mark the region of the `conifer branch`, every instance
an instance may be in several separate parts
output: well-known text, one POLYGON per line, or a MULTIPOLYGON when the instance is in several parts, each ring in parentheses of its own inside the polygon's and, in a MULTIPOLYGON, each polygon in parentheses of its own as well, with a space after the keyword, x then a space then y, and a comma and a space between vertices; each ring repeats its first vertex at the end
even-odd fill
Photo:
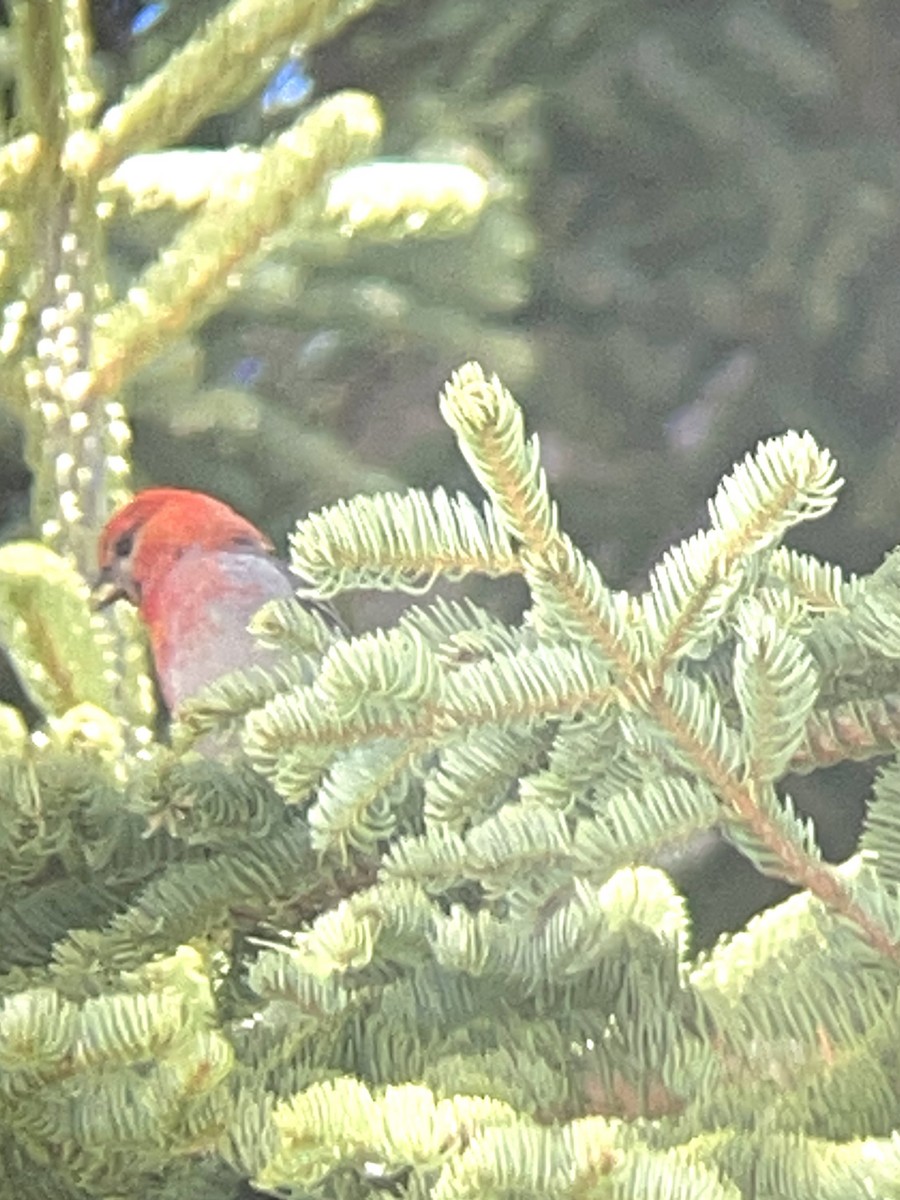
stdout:
MULTIPOLYGON (((20 200, 22 195, 29 186, 39 162, 43 146, 40 136, 35 133, 27 133, 7 143, 0 149, 0 190, 7 197, 9 202, 20 200)), ((10 264, 7 257, 3 265, 7 270, 10 264)))
POLYGON ((257 169, 243 184, 238 195, 210 202, 132 288, 126 300, 98 318, 93 372, 77 382, 81 398, 118 388, 125 376, 159 352, 161 339, 169 340, 199 321, 226 296, 230 280, 259 250, 265 239, 281 229, 300 204, 307 201, 331 172, 373 152, 381 135, 381 119, 373 99, 360 93, 347 92, 324 100, 262 152, 257 169))
POLYGON ((12 321, 9 336, 27 316, 40 327, 32 354, 25 362, 22 378, 29 408, 29 429, 34 473, 33 512, 46 543, 72 558, 83 572, 92 566, 93 544, 107 498, 107 475, 112 488, 125 485, 127 473, 123 452, 129 439, 121 408, 69 399, 70 380, 86 368, 91 354, 92 317, 106 285, 97 251, 99 222, 95 181, 85 178, 66 154, 66 145, 83 134, 101 100, 90 71, 91 43, 86 5, 72 1, 51 5, 16 4, 12 16, 21 66, 21 104, 18 120, 33 133, 38 159, 30 173, 26 234, 19 247, 34 263, 19 269, 33 271, 26 304, 12 321))
POLYGON ((755 556, 775 545, 793 524, 825 515, 833 505, 842 481, 834 479, 835 465, 829 453, 820 451, 810 435, 790 433, 758 445, 755 455, 748 455, 723 480, 709 506, 712 529, 667 553, 653 574, 649 606, 656 670, 662 670, 672 661, 712 635, 739 591, 745 586, 745 573, 753 567, 755 556))
POLYGON ((455 373, 440 399, 441 413, 457 436, 463 454, 494 505, 510 537, 522 543, 522 562, 526 579, 533 587, 536 599, 552 616, 548 616, 538 608, 537 618, 560 622, 569 630, 574 625, 624 673, 634 665, 639 651, 614 597, 604 587, 596 570, 559 530, 556 506, 550 499, 536 436, 526 443, 521 410, 496 376, 488 380, 479 366, 471 362, 455 373))
POLYGON ((271 61, 285 56, 296 42, 308 49, 372 6, 373 0, 294 0, 290 3, 273 4, 266 0, 232 0, 158 70, 106 113, 100 126, 89 169, 97 176, 107 173, 129 155, 179 140, 207 116, 231 107, 260 87, 271 70, 271 61))
POLYGON ((895 691, 883 696, 851 701, 816 710, 807 723, 802 743, 791 758, 790 767, 792 771, 803 773, 849 761, 864 761, 897 751, 900 746, 900 697, 895 691))
MULTIPOLYGON (((687 547, 681 557, 658 569, 656 591, 673 577, 673 568, 684 576, 679 588, 685 602, 669 603, 669 620, 657 619, 657 629, 669 625, 653 666, 643 679, 636 657, 608 620, 598 617, 595 593, 591 621, 598 640, 628 689, 634 689, 652 720, 669 733, 686 766, 708 780, 732 814, 745 823, 781 865, 783 876, 808 888, 857 922, 866 938, 883 953, 900 954, 891 933, 860 908, 832 874, 818 864, 761 806, 757 788, 762 779, 751 773, 740 783, 735 774, 746 753, 724 722, 715 700, 681 678, 664 674, 660 685, 653 682, 708 602, 718 581, 730 579, 725 595, 736 594, 748 559, 772 547, 792 524, 824 515, 833 505, 840 482, 834 479, 834 460, 820 451, 809 435, 790 434, 761 445, 724 480, 710 506, 712 530, 707 540, 687 547), (689 560, 692 574, 683 575, 689 560)), ((454 377, 440 401, 443 414, 458 435, 464 455, 496 505, 512 536, 522 541, 526 580, 532 562, 552 563, 553 587, 568 587, 569 611, 587 615, 587 589, 573 593, 571 564, 552 559, 564 546, 534 441, 526 445, 521 413, 497 379, 490 382, 471 364, 454 377)), ((782 749, 767 747, 766 756, 777 755, 764 772, 776 773, 803 735, 803 719, 816 697, 809 666, 793 665, 802 694, 799 714, 782 749)), ((762 701, 752 701, 745 689, 742 695, 753 711, 745 710, 750 740, 761 736, 752 726, 763 716, 762 701)), ((704 631, 711 632, 724 613, 719 599, 704 631)), ((771 716, 773 733, 781 721, 771 716)), ((800 694, 788 689, 795 703, 800 694)))
POLYGON ((424 748, 404 740, 398 744, 377 742, 352 750, 337 761, 319 787, 315 801, 308 811, 312 847, 321 854, 333 853, 344 863, 349 861, 351 851, 362 854, 373 853, 378 842, 388 839, 395 831, 397 824, 396 809, 410 792, 416 766, 424 748))
POLYGON ((843 571, 839 564, 823 563, 810 556, 801 554, 790 548, 779 546, 769 558, 769 569, 773 575, 784 582, 793 594, 799 596, 809 610, 816 612, 841 611, 848 605, 859 590, 859 581, 854 574, 845 579, 843 571))
POLYGON ((80 703, 90 702, 108 710, 114 708, 114 691, 107 676, 103 650, 94 637, 86 601, 86 585, 70 563, 38 543, 10 543, 0 548, 0 639, 32 693, 48 715, 59 716, 80 703))
POLYGON ((900 963, 900 939, 890 927, 860 904, 835 870, 821 863, 799 839, 786 832, 780 815, 767 812, 755 781, 736 778, 732 764, 681 720, 679 713, 659 700, 654 706, 654 716, 672 735, 686 760, 693 763, 703 777, 707 779, 728 810, 770 853, 781 877, 798 886, 807 889, 828 907, 855 925, 866 942, 881 955, 900 963))
POLYGON ((475 572, 493 577, 521 571, 521 563, 503 527, 498 523, 490 505, 479 511, 463 493, 451 497, 440 487, 430 495, 413 489, 405 494, 381 493, 340 502, 319 514, 308 515, 291 537, 292 566, 297 574, 312 581, 311 594, 328 597, 349 587, 397 588, 412 592, 427 590, 439 574, 454 579, 475 572))
POLYGON ((752 554, 775 545, 792 526, 802 521, 820 518, 832 509, 843 481, 835 478, 836 464, 829 453, 820 449, 810 434, 791 432, 759 444, 755 454, 746 456, 723 481, 709 505, 712 527, 725 537, 727 549, 723 548, 728 559, 752 554))
MULTIPOLYGON (((797 639, 752 595, 763 576, 761 555, 769 554, 790 525, 823 515, 833 505, 837 489, 833 461, 806 435, 790 435, 762 444, 725 479, 710 506, 713 527, 668 555, 654 573, 652 589, 641 605, 607 592, 593 569, 560 531, 534 440, 526 442, 521 413, 501 384, 470 364, 452 379, 440 403, 508 538, 522 544, 518 559, 535 598, 534 627, 548 645, 568 637, 602 652, 613 673, 608 679, 590 649, 564 666, 560 648, 497 655, 443 675, 421 646, 412 658, 416 668, 383 694, 417 699, 417 711, 394 721, 376 700, 363 718, 358 707, 379 695, 402 660, 379 634, 376 677, 370 668, 354 682, 352 707, 342 707, 327 739, 334 748, 355 734, 370 737, 414 736, 423 747, 466 728, 599 713, 628 696, 640 737, 663 731, 671 761, 710 785, 724 805, 728 821, 741 823, 754 857, 786 878, 808 888, 859 924, 866 938, 882 952, 896 954, 891 933, 858 905, 833 874, 818 861, 813 844, 767 796, 766 783, 780 776, 808 738, 820 687, 812 661, 797 639), (742 731, 729 726, 714 690, 691 680, 674 665, 684 653, 704 654, 727 627, 738 639, 733 675, 742 731)), ((776 560, 782 581, 795 575, 820 610, 837 608, 858 594, 804 561, 783 556, 776 560)), ((338 556, 334 547, 316 562, 313 551, 301 554, 298 566, 334 586, 341 579, 323 560, 338 556)), ((371 512, 360 508, 358 542, 378 539, 371 512)), ((336 651, 344 662, 362 670, 362 642, 336 651)), ((298 535, 297 545, 312 545, 311 530, 327 526, 324 513, 298 535)), ((247 747, 264 770, 265 758, 252 743, 262 731, 257 720, 247 747)), ((277 735, 283 745, 297 745, 298 725, 277 735)), ((402 530, 409 525, 409 514, 392 502, 402 530)), ((380 539, 390 545, 397 533, 383 528, 380 539)), ((310 731, 323 718, 308 713, 310 731)), ((330 679, 328 659, 321 680, 330 679)))
POLYGON ((747 774, 763 783, 782 777, 792 756, 804 738, 806 724, 818 696, 819 684, 813 660, 798 639, 780 628, 775 620, 753 600, 746 600, 738 615, 737 626, 739 638, 735 659, 734 682, 736 697, 742 713, 747 757, 747 774))
POLYGON ((881 770, 875 784, 874 794, 866 815, 865 827, 860 844, 860 855, 863 860, 871 862, 876 876, 895 891, 900 885, 900 840, 897 835, 900 818, 900 768, 896 759, 881 770))

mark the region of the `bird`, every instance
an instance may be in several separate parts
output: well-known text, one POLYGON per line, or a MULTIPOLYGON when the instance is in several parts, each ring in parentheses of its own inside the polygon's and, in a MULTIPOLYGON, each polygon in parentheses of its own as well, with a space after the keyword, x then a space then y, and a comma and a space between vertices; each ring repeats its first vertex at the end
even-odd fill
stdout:
MULTIPOLYGON (((122 598, 135 606, 147 633, 160 692, 170 714, 225 673, 263 663, 273 655, 247 629, 252 616, 269 600, 290 598, 302 583, 276 555, 271 540, 225 502, 205 493, 179 487, 147 487, 113 514, 100 532, 97 555, 99 572, 92 592, 93 608, 102 609, 122 598)), ((298 602, 316 610, 334 629, 342 629, 340 619, 328 603, 306 598, 298 602)))

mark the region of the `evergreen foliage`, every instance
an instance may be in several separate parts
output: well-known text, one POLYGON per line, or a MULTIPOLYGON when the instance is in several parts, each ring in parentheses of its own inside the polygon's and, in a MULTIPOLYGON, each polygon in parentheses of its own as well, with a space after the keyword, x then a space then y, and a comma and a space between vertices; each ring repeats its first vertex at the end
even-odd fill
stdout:
MULTIPOLYGON (((164 1195, 214 1186, 237 1196, 241 1178, 274 1195, 363 1195, 381 1189, 446 1198, 484 1194, 721 1197, 897 1196, 897 965, 900 960, 895 766, 880 775, 860 853, 837 868, 824 863, 814 833, 780 788, 787 773, 842 756, 818 731, 830 720, 851 744, 880 745, 864 718, 895 670, 892 640, 876 636, 897 611, 892 559, 869 579, 851 579, 779 546, 788 528, 825 514, 836 500, 835 462, 806 434, 771 439, 733 468, 710 503, 710 527, 662 556, 643 596, 612 593, 566 535, 519 407, 500 382, 469 363, 444 388, 440 406, 487 494, 484 512, 441 491, 354 498, 299 523, 294 562, 321 595, 356 586, 413 587, 438 575, 521 573, 533 598, 522 624, 510 627, 467 600, 414 601, 394 626, 351 637, 326 627, 316 614, 279 601, 259 613, 255 631, 284 655, 280 666, 227 677, 184 706, 173 733, 175 752, 152 746, 142 759, 110 753, 102 709, 75 742, 57 726, 4 760, 5 998, 0 1014, 3 1109, 10 1187, 39 1196, 48 1177, 71 1196, 164 1195), (686 905, 657 863, 676 845, 716 825, 761 870, 796 884, 799 892, 699 958, 691 952, 686 905), (223 730, 240 736, 243 755, 229 765, 192 754, 191 743, 223 730)), ((19 645, 38 679, 44 642, 19 645)))
MULTIPOLYGON (((858 854, 833 867, 784 788, 789 774, 893 750, 899 745, 897 556, 863 579, 781 545, 790 529, 828 514, 838 497, 834 460, 806 433, 764 440, 720 482, 705 529, 662 554, 642 594, 615 591, 565 528, 521 409, 499 379, 468 363, 444 387, 439 408, 485 495, 483 505, 439 488, 356 496, 301 521, 292 540, 293 562, 318 596, 360 587, 420 592, 438 578, 520 576, 530 597, 524 620, 509 625, 469 600, 415 600, 394 624, 350 637, 298 606, 271 604, 254 619, 257 636, 283 652, 278 666, 224 678, 180 711, 169 748, 151 737, 147 683, 128 624, 111 633, 89 614, 81 576, 104 501, 127 485, 127 432, 121 407, 106 392, 221 302, 230 277, 275 240, 397 236, 466 225, 487 201, 477 173, 350 163, 373 152, 380 126, 375 101, 355 90, 322 101, 264 147, 201 163, 175 188, 167 144, 239 91, 261 84, 244 66, 324 37, 367 5, 235 0, 141 86, 99 116, 82 4, 14 0, 10 36, 21 51, 19 124, 0 157, 0 184, 9 215, 3 381, 29 430, 38 542, 0 551, 0 635, 44 720, 33 733, 11 708, 0 713, 0 1196, 143 1197, 274 1195, 545 1196, 675 1197, 685 1200, 900 1196, 897 1087, 900 833, 895 762, 881 770, 858 854), (716 826, 762 871, 796 885, 796 894, 702 956, 692 951, 686 904, 660 864, 677 845, 716 826), (190 214, 165 251, 116 302, 103 272, 103 204, 140 207, 151 195, 190 214), (221 762, 191 749, 217 733, 241 745, 221 762)), ((689 104, 672 64, 657 79, 701 129, 709 96, 689 104)), ((786 239, 787 196, 771 217, 786 239)))

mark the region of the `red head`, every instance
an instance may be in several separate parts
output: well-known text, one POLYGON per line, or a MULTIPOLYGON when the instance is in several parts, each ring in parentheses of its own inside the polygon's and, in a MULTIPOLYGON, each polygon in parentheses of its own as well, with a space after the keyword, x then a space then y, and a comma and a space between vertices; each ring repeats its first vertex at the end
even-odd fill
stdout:
POLYGON ((269 540, 249 522, 224 503, 206 494, 178 488, 160 487, 143 490, 109 519, 100 536, 98 550, 99 577, 94 592, 96 607, 103 607, 120 598, 126 598, 143 612, 154 591, 180 557, 189 549, 221 550, 248 549, 269 554, 273 548, 269 540))

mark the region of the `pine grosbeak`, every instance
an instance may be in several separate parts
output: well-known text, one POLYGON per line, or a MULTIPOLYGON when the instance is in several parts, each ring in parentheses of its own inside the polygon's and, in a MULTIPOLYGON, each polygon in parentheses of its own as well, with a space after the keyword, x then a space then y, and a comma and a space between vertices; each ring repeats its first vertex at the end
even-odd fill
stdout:
MULTIPOLYGON (((274 555, 270 540, 225 503, 200 492, 164 487, 143 490, 109 519, 101 534, 98 547, 99 578, 93 596, 99 609, 122 597, 136 606, 149 635, 153 660, 163 699, 173 712, 186 699, 226 672, 264 661, 271 655, 248 631, 249 620, 269 600, 292 596, 299 582, 274 555)), ((336 625, 339 619, 328 606, 306 601, 336 625)))

